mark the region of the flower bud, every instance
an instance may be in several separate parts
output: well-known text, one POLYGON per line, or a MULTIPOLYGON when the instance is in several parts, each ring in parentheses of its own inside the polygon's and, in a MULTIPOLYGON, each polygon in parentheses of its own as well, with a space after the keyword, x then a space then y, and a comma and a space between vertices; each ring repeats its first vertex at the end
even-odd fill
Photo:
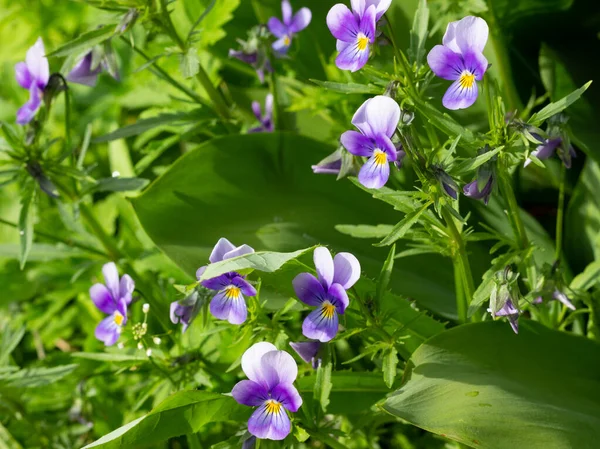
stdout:
POLYGON ((148 313, 150 309, 150 305, 148 303, 144 303, 142 307, 143 313, 146 314, 148 313))

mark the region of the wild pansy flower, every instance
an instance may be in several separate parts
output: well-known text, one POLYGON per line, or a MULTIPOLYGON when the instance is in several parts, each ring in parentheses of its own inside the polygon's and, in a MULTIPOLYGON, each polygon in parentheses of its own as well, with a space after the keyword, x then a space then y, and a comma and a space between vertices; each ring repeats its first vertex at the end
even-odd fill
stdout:
POLYGON ((67 81, 92 87, 96 85, 98 74, 101 74, 102 68, 99 63, 95 68, 92 68, 93 55, 91 51, 90 51, 79 61, 66 77, 67 81))
POLYGON ((515 333, 518 334, 518 325, 519 311, 514 305, 509 298, 500 309, 494 311, 490 308, 486 309, 495 317, 507 317, 512 328, 515 333))
POLYGON ((338 148, 337 150, 319 162, 318 164, 311 166, 312 169, 315 174, 332 174, 339 175, 342 165, 342 149, 338 148))
POLYGON ((312 16, 311 11, 305 7, 301 8, 294 16, 289 0, 282 0, 282 12, 283 22, 274 16, 270 18, 267 25, 271 33, 279 39, 272 44, 272 48, 278 53, 282 55, 286 54, 290 46, 294 34, 304 29, 310 24, 312 16))
POLYGON ((282 440, 291 432, 291 422, 287 412, 296 412, 302 404, 302 399, 297 390, 293 385, 298 373, 298 368, 292 356, 286 352, 278 350, 273 344, 266 342, 261 342, 253 345, 243 354, 241 362, 242 369, 248 378, 237 383, 231 393, 235 400, 241 404, 257 408, 251 416, 248 422, 248 431, 258 438, 277 440, 282 440))
MULTIPOLYGON (((571 168, 572 162, 572 158, 576 157, 576 153, 570 142, 569 136, 565 126, 568 120, 568 116, 563 113, 552 116, 548 121, 548 126, 547 131, 548 139, 541 138, 539 134, 533 134, 538 140, 539 145, 531 154, 538 159, 542 160, 550 158, 556 152, 566 168, 571 168)), ((531 160, 529 157, 524 164, 525 167, 530 164, 531 160)))
POLYGON ((24 125, 31 121, 35 115, 41 104, 43 92, 47 85, 50 77, 48 60, 45 55, 44 45, 41 36, 32 47, 27 51, 25 62, 20 62, 15 65, 15 76, 18 83, 21 87, 29 90, 30 98, 17 112, 17 124, 24 125))
POLYGON ((333 259, 327 247, 319 247, 315 249, 313 257, 318 279, 310 273, 302 273, 296 276, 293 281, 293 287, 298 298, 307 305, 317 307, 305 319, 302 327, 304 336, 310 339, 326 342, 334 338, 338 331, 338 314, 343 314, 349 303, 349 299, 346 290, 353 286, 360 276, 360 263, 354 255, 346 252, 338 253, 333 259))
MULTIPOLYGON (((487 205, 495 184, 495 177, 494 168, 495 166, 493 162, 487 162, 478 168, 476 179, 463 187, 463 192, 465 196, 475 199, 482 200, 487 205)), ((484 154, 492 149, 487 145, 483 149, 479 151, 479 154, 484 154)))
POLYGON ((193 319, 197 311, 198 293, 199 292, 195 291, 194 292, 182 300, 172 302, 170 306, 170 319, 172 323, 177 324, 182 323, 182 332, 185 332, 193 319))
MULTIPOLYGON (((202 281, 201 285, 208 289, 219 292, 212 298, 209 308, 212 315, 219 319, 226 320, 232 324, 241 324, 247 319, 247 307, 245 302, 244 295, 249 296, 255 296, 257 292, 253 286, 245 280, 245 277, 236 272, 229 272, 216 277, 202 281)), ((221 238, 214 247, 209 258, 209 262, 213 263, 254 252, 254 249, 247 245, 243 245, 236 247, 225 238, 221 238)), ((207 266, 198 269, 196 273, 197 278, 199 281, 207 266)))
POLYGON ((396 101, 389 97, 383 96, 377 96, 366 101, 357 111, 352 119, 352 123, 361 132, 347 131, 341 136, 341 143, 350 153, 356 156, 363 156, 369 158, 359 171, 358 178, 360 183, 368 188, 381 188, 388 181, 390 172, 389 162, 394 162, 398 159, 397 149, 391 139, 396 130, 400 116, 400 109, 396 101))
POLYGON ((129 275, 125 274, 119 279, 117 268, 115 263, 111 262, 104 265, 102 269, 103 275, 105 280, 105 284, 97 283, 90 288, 90 296, 96 307, 101 311, 110 315, 100 322, 95 331, 96 338, 104 342, 106 346, 113 345, 118 339, 121 333, 122 327, 127 323, 127 313, 128 307, 132 300, 132 295, 135 288, 134 282, 129 275))
POLYGON ((238 39, 238 42, 241 46, 241 50, 229 49, 229 57, 233 57, 245 63, 250 65, 255 69, 260 82, 264 84, 265 72, 271 73, 273 69, 266 52, 265 45, 265 41, 267 38, 265 26, 256 26, 248 32, 248 39, 245 41, 238 39))
POLYGON ((306 341, 304 342, 290 342, 289 344, 300 357, 304 361, 312 365, 313 369, 317 369, 321 362, 321 359, 317 357, 320 350, 322 346, 322 343, 318 341, 306 341))
POLYGON ((468 108, 476 101, 478 94, 478 89, 476 81, 481 81, 488 67, 488 62, 482 52, 487 42, 489 30, 486 21, 478 17, 468 16, 458 21, 449 23, 443 39, 443 45, 436 45, 429 53, 427 57, 428 64, 435 75, 443 79, 454 81, 443 97, 442 102, 445 107, 452 110, 468 108))
POLYGON ((272 94, 267 94, 265 101, 265 111, 263 116, 262 112, 260 102, 254 101, 252 104, 252 109, 254 114, 258 120, 261 124, 260 126, 253 128, 248 131, 249 133, 266 132, 274 132, 273 113, 273 109, 274 99, 272 94))
POLYGON ((521 295, 518 286, 518 280, 519 274, 513 272, 509 265, 504 270, 496 273, 494 281, 495 285, 491 292, 489 306, 487 310, 493 317, 507 317, 514 332, 518 334, 518 320, 520 313, 518 306, 518 302, 521 295))
POLYGON ((326 19, 327 24, 332 34, 337 40, 336 47, 339 53, 336 59, 336 67, 354 72, 362 68, 367 63, 372 45, 377 37, 376 24, 390 6, 392 0, 351 0, 352 12, 345 4, 336 4, 330 10, 326 19))

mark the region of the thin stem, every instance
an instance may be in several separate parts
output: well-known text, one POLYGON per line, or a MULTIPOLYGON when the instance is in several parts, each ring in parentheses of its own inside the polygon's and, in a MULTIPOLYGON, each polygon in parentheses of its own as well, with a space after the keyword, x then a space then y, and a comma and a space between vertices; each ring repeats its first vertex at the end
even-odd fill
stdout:
POLYGON ((114 242, 112 238, 106 233, 94 215, 86 204, 82 202, 79 205, 81 215, 90 227, 96 236, 100 241, 106 250, 110 258, 115 261, 124 257, 121 251, 114 242))
POLYGON ((565 164, 561 164, 560 185, 559 192, 558 209, 556 223, 556 239, 555 260, 559 261, 561 256, 563 237, 563 223, 565 203, 565 195, 566 173, 566 169, 564 165, 565 164))
POLYGON ((448 233, 454 243, 454 248, 455 252, 454 256, 455 278, 461 280, 462 290, 462 294, 457 294, 456 300, 457 302, 457 313, 461 322, 468 322, 467 314, 469 304, 473 297, 475 291, 470 264, 466 250, 464 240, 454 221, 453 216, 446 210, 442 208, 442 215, 446 224, 448 233))
POLYGON ((519 248, 523 250, 529 248, 529 242, 523 222, 520 215, 520 210, 511 183, 507 167, 500 166, 498 172, 498 181, 501 195, 507 203, 507 210, 509 219, 518 244, 519 248))

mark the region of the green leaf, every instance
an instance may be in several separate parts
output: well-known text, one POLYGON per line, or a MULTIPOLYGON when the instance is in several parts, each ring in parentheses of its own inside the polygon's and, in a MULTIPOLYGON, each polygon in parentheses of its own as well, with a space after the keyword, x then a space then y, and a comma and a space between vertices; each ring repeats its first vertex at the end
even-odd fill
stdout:
POLYGON ((323 413, 326 413, 330 402, 330 396, 333 384, 332 383, 332 366, 331 357, 329 353, 329 348, 324 349, 327 353, 323 360, 323 362, 319 364, 316 374, 316 378, 313 389, 313 397, 315 401, 320 407, 323 413))
POLYGON ((384 89, 381 87, 370 84, 366 85, 354 83, 342 83, 326 81, 311 79, 310 81, 328 90, 341 93, 350 94, 382 94, 384 89))
POLYGON ((72 357, 97 361, 110 362, 147 362, 148 358, 145 356, 133 354, 129 354, 121 352, 116 353, 102 352, 91 353, 85 352, 75 352, 71 354, 72 357))
POLYGON ((591 340, 551 330, 535 322, 521 320, 519 334, 515 335, 506 322, 486 322, 459 326, 436 336, 422 345, 413 355, 405 373, 406 383, 383 405, 386 411, 426 430, 473 447, 500 449, 526 448, 530 449, 563 448, 594 448, 600 436, 600 379, 597 374, 600 370, 600 346, 591 340))
POLYGON ((376 304, 380 304, 383 297, 384 293, 388 288, 394 264, 396 246, 397 245, 393 244, 384 263, 377 283, 376 294, 376 304))
POLYGON ((30 388, 46 386, 56 382, 62 379, 74 371, 78 365, 64 365, 48 368, 29 368, 20 370, 6 375, 0 375, 0 387, 7 388, 30 388))
POLYGON ((169 397, 148 414, 129 423, 104 436, 93 443, 89 444, 84 448, 100 448, 104 449, 155 445, 176 436, 198 432, 204 425, 227 421, 242 421, 248 418, 251 411, 248 407, 237 404, 233 398, 216 393, 201 391, 180 391, 169 397))
POLYGON ((18 228, 20 239, 20 267, 23 269, 27 260, 33 241, 33 213, 32 208, 35 201, 35 189, 33 183, 28 183, 23 190, 21 200, 21 208, 19 216, 18 228))
POLYGON ((94 191, 102 192, 105 191, 115 192, 134 191, 141 190, 149 184, 149 180, 142 178, 128 177, 112 177, 110 178, 104 178, 98 179, 96 184, 90 187, 87 191, 87 193, 94 191))
POLYGON ((19 443, 11 434, 5 426, 0 423, 0 449, 23 449, 19 443))
POLYGON ((594 261, 587 266, 583 272, 576 276, 570 284, 570 288, 574 290, 588 290, 600 282, 600 261, 594 261))
MULTIPOLYGON (((356 256, 366 277, 377 278, 387 251, 373 247, 369 241, 351 238, 336 231, 335 226, 340 223, 362 223, 369 225, 396 222, 398 214, 383 202, 376 202, 348 181, 337 181, 332 177, 314 175, 308 167, 333 152, 335 148, 309 138, 287 133, 263 133, 222 137, 203 143, 177 160, 167 171, 132 202, 143 227, 160 249, 190 275, 194 276, 198 268, 207 264, 209 254, 219 238, 226 237, 236 245, 247 244, 259 251, 289 252, 319 244, 326 245, 335 251, 348 251, 356 256)), ((389 287, 394 291, 422 302, 445 316, 454 316, 455 310, 453 275, 450 262, 436 255, 424 255, 395 262, 389 287), (431 266, 436 266, 436 276, 432 278, 429 273, 431 266)), ((271 290, 284 304, 293 292, 290 284, 279 283, 271 290)), ((289 273, 291 278, 303 270, 289 273)))
MULTIPOLYGON (((380 373, 362 372, 337 371, 331 374, 331 381, 332 387, 330 395, 330 403, 328 407, 328 413, 345 415, 360 414, 368 410, 373 405, 380 400, 384 398, 389 391, 382 379, 380 373)), ((309 376, 297 379, 296 385, 304 400, 309 404, 312 399, 310 395, 317 378, 316 373, 309 376)))
POLYGON ((388 246, 391 244, 404 237, 407 232, 411 229, 413 225, 417 223, 420 217, 429 207, 432 203, 427 203, 420 208, 413 211, 407 214, 400 222, 395 225, 390 234, 386 236, 383 240, 374 246, 388 246))
POLYGON ((72 54, 77 55, 81 55, 95 46, 112 37, 114 33, 117 23, 112 23, 79 35, 77 38, 60 47, 52 52, 46 55, 48 57, 61 57, 68 56, 72 54))
MULTIPOLYGON (((46 261, 58 259, 65 259, 75 257, 89 257, 90 253, 79 249, 60 244, 33 243, 29 252, 27 260, 32 261, 46 261)), ((21 249, 19 245, 7 243, 5 244, 0 244, 0 257, 4 257, 18 259, 20 254, 21 249)))
POLYGON ((118 129, 107 134, 93 139, 93 143, 107 142, 120 139, 138 135, 142 133, 162 125, 169 124, 184 124, 197 122, 201 116, 198 112, 203 110, 201 109, 197 109, 193 111, 183 113, 161 114, 159 116, 139 120, 135 123, 118 129))
POLYGON ((180 55, 180 70, 184 78, 190 78, 195 76, 199 71, 200 63, 197 50, 193 47, 190 47, 185 53, 180 55))
POLYGON ((215 5, 211 5, 212 0, 198 0, 193 2, 177 2, 183 5, 179 6, 185 8, 187 17, 187 25, 181 22, 175 22, 176 27, 180 26, 184 29, 189 29, 189 36, 192 38, 187 42, 193 42, 200 49, 206 49, 214 45, 227 35, 225 25, 233 19, 234 14, 242 0, 218 0, 215 5))
POLYGON ((252 253, 209 264, 199 280, 200 281, 213 278, 225 273, 233 271, 254 270, 271 273, 277 271, 285 264, 294 260, 315 248, 311 247, 288 253, 282 253, 265 251, 252 253))
POLYGON ((457 164, 451 169, 451 173, 456 176, 459 176, 468 173, 472 172, 476 169, 490 160, 504 148, 502 146, 494 149, 478 156, 474 158, 470 158, 463 161, 457 164))
POLYGON ((379 224, 375 226, 369 225, 336 225, 335 228, 338 231, 344 234, 357 238, 371 239, 374 238, 382 238, 390 234, 393 229, 392 225, 379 224))
POLYGON ((395 346, 391 346, 390 348, 386 350, 384 354, 382 368, 384 381, 389 389, 393 386, 396 376, 397 372, 398 358, 398 354, 395 346))
POLYGON ((429 11, 426 0, 420 0, 417 10, 414 17, 412 28, 410 34, 410 50, 411 62, 413 62, 420 66, 425 54, 425 45, 428 33, 429 11))
POLYGON ((589 81, 580 88, 566 96, 555 102, 551 103, 538 112, 533 115, 529 121, 529 123, 535 126, 539 126, 543 122, 558 113, 564 110, 580 98, 587 89, 591 85, 592 81, 589 81))
POLYGON ((25 333, 25 327, 20 327, 12 330, 10 326, 4 326, 1 340, 0 341, 0 366, 8 364, 10 355, 21 341, 25 333))

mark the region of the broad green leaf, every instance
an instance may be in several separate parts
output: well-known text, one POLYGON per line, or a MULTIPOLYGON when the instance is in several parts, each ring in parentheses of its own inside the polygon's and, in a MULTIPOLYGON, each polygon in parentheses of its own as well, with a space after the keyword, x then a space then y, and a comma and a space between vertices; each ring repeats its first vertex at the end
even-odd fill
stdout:
POLYGON ((390 233, 380 242, 375 246, 388 246, 391 244, 404 237, 407 232, 411 229, 413 225, 417 223, 421 215, 426 212, 429 207, 432 203, 427 203, 421 207, 409 213, 398 223, 394 227, 390 233))
POLYGON ((378 225, 374 226, 370 225, 340 225, 342 224, 334 226, 336 230, 344 234, 346 234, 355 238, 366 238, 364 239, 382 238, 390 234, 393 228, 393 225, 378 225))
POLYGON ((537 126, 554 115, 564 110, 580 98, 587 89, 591 85, 592 81, 589 81, 580 88, 557 101, 549 104, 537 113, 533 115, 529 121, 531 125, 537 126))
POLYGON ((390 388, 393 386, 395 378, 396 378, 398 361, 398 354, 396 349, 393 345, 384 352, 382 368, 384 381, 386 385, 390 388))
POLYGON ((405 373, 406 383, 383 405, 386 411, 424 429, 470 446, 493 449, 536 448, 594 448, 600 435, 600 345, 587 339, 551 330, 537 323, 521 319, 519 335, 514 334, 506 322, 486 322, 460 326, 439 334, 422 345, 413 355, 405 373))
POLYGON ((143 178, 127 177, 112 177, 110 178, 106 178, 98 179, 96 184, 92 186, 88 189, 88 192, 94 191, 103 192, 105 191, 114 192, 135 191, 143 189, 149 182, 149 180, 143 178))
POLYGON ((79 35, 78 37, 48 54, 46 55, 49 57, 61 57, 68 56, 72 54, 76 55, 80 55, 91 49, 95 46, 103 42, 113 36, 117 23, 111 23, 94 30, 89 31, 79 35))
POLYGON ((24 369, 4 375, 0 375, 0 387, 5 388, 30 388, 46 386, 58 381, 70 374, 76 369, 78 365, 72 364, 70 365, 63 365, 47 368, 28 368, 24 369))
MULTIPOLYGON (((383 399, 389 390, 383 381, 380 373, 341 371, 332 372, 331 378, 332 388, 329 396, 330 400, 328 407, 328 413, 348 415, 364 413, 366 411, 379 400, 383 399)), ((310 376, 299 378, 296 383, 298 389, 307 405, 312 401, 311 393, 317 378, 316 373, 310 376)))
POLYGON ((220 262, 209 264, 199 280, 200 281, 213 278, 232 271, 253 270, 270 273, 278 270, 285 264, 295 259, 312 250, 315 247, 311 247, 288 253, 268 252, 268 251, 252 253, 224 260, 220 262))
POLYGON ((237 404, 233 398, 221 394, 202 391, 181 391, 169 397, 148 414, 129 423, 104 436, 84 448, 101 448, 105 449, 126 447, 131 448, 153 445, 176 436, 198 432, 204 425, 227 421, 241 421, 248 418, 251 409, 247 407, 237 404))
POLYGON ((372 84, 365 85, 361 84, 353 83, 342 83, 326 81, 311 79, 310 81, 328 90, 341 93, 350 94, 382 94, 384 89, 384 88, 376 86, 372 84))
POLYGON ((410 51, 411 61, 416 63, 419 67, 422 63, 422 61, 425 54, 425 44, 428 33, 429 11, 426 0, 420 0, 419 5, 415 14, 412 28, 410 34, 410 51))
MULTIPOLYGON (((207 264, 209 255, 218 238, 225 237, 236 245, 248 244, 258 251, 287 252, 322 244, 337 252, 348 251, 358 258, 365 276, 377 277, 387 253, 386 249, 374 248, 368 241, 347 237, 334 229, 338 223, 363 223, 369 225, 397 222, 398 215, 388 205, 373 200, 351 183, 313 174, 309 167, 331 153, 335 148, 305 137, 284 133, 265 133, 223 137, 206 142, 183 156, 139 197, 131 201, 146 232, 169 257, 190 275, 194 276, 197 269, 207 264)), ((391 290, 413 298, 442 315, 451 317, 455 315, 453 276, 450 262, 437 256, 425 255, 396 261, 390 283, 391 290), (430 277, 429 271, 431 266, 436 266, 436 276, 430 277)), ((285 291, 280 298, 284 303, 290 296, 285 291)))
POLYGON ((600 282, 600 261, 595 261, 588 265, 583 272, 576 276, 570 284, 570 288, 574 290, 587 290, 600 282))
POLYGON ((152 129, 158 126, 168 124, 183 124, 197 122, 201 115, 198 109, 190 112, 163 114, 153 117, 139 120, 135 123, 116 130, 102 136, 92 139, 94 143, 106 142, 138 135, 144 132, 152 129))

